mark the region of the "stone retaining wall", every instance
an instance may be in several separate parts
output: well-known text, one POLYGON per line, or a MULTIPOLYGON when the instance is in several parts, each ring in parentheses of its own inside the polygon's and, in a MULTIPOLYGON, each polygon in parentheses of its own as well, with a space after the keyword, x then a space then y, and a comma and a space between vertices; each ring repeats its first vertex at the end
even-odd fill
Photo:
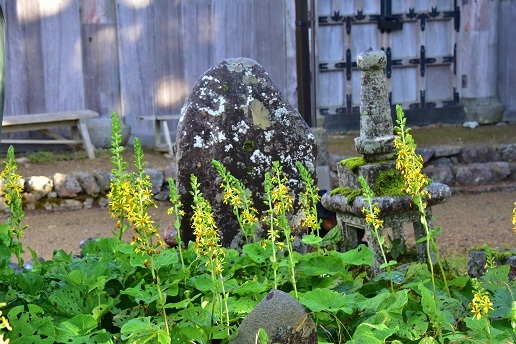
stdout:
MULTIPOLYGON (((107 196, 110 186, 111 174, 100 170, 96 170, 92 173, 86 172, 80 172, 70 175, 59 173, 55 173, 52 178, 41 176, 35 176, 19 181, 24 184, 24 208, 28 210, 40 209, 51 210, 78 210, 95 206, 100 206, 104 207, 108 205, 108 200, 107 196)), ((169 197, 168 178, 175 178, 177 173, 176 168, 170 168, 166 170, 152 169, 149 168, 144 171, 150 176, 154 198, 158 201, 167 201, 169 197)), ((4 195, 2 194, 0 198, 0 212, 8 212, 9 210, 5 203, 4 195)))
MULTIPOLYGON (((423 148, 418 148, 417 152, 422 155, 424 162, 424 172, 435 182, 444 183, 450 186, 453 191, 475 192, 492 191, 502 189, 516 189, 516 143, 493 146, 469 146, 465 147, 455 146, 438 146, 423 148)), ((332 184, 335 188, 337 184, 337 164, 346 157, 335 155, 331 157, 332 184)))
MULTIPOLYGON (((453 190, 472 192, 489 191, 501 189, 516 189, 516 143, 493 146, 437 146, 418 149, 418 153, 422 155, 425 163, 424 171, 433 181, 448 184, 453 190)), ((25 186, 24 198, 26 209, 66 210, 75 210, 97 206, 107 206, 108 202, 107 196, 111 175, 105 172, 97 170, 92 173, 82 172, 71 175, 57 173, 51 178, 40 176, 30 177, 22 181, 25 186)), ((166 170, 152 169, 145 169, 151 178, 153 197, 158 201, 168 201, 169 193, 167 179, 177 177, 177 168, 170 168, 166 170)), ((330 159, 333 180, 332 185, 336 184, 336 165, 346 157, 333 155, 330 159)), ((8 211, 2 194, 0 198, 0 212, 8 211)))
POLYGON ((422 155, 425 163, 423 172, 427 174, 433 181, 444 183, 456 190, 463 191, 488 191, 493 188, 516 186, 516 143, 511 144, 503 144, 495 146, 469 146, 465 147, 455 146, 438 146, 430 148, 424 148, 418 149, 418 153, 422 155))

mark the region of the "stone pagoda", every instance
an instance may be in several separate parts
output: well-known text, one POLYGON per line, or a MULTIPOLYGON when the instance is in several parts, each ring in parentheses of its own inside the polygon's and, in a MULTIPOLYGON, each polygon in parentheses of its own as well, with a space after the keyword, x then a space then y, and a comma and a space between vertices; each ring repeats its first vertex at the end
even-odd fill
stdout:
MULTIPOLYGON (((338 180, 340 188, 350 190, 361 188, 358 177, 362 176, 371 187, 381 172, 395 169, 396 150, 394 146, 393 123, 391 115, 391 107, 388 100, 384 70, 387 60, 386 55, 383 51, 370 49, 366 52, 359 54, 357 60, 358 68, 362 71, 361 88, 360 119, 360 136, 355 139, 356 150, 364 157, 365 162, 352 170, 345 164, 338 164, 338 180)), ((338 193, 333 195, 326 193, 322 198, 322 203, 325 208, 335 212, 342 231, 341 250, 347 250, 357 247, 362 238, 357 237, 357 233, 365 233, 365 239, 375 254, 372 270, 374 274, 380 272, 380 266, 383 262, 380 249, 377 241, 365 220, 365 214, 361 211, 367 204, 363 196, 358 196, 351 200, 348 196, 338 193)), ((384 221, 383 229, 392 229, 392 239, 399 239, 399 244, 403 249, 405 245, 403 230, 404 223, 412 223, 416 241, 426 235, 424 227, 420 224, 420 215, 417 207, 413 206, 411 196, 381 196, 372 198, 380 210, 379 217, 384 221)), ((431 206, 445 202, 451 195, 450 189, 446 184, 432 183, 427 188, 430 195, 426 210, 426 218, 429 226, 432 227, 431 214, 431 206)), ((416 245, 417 259, 422 261, 426 260, 426 245, 424 241, 416 245)))

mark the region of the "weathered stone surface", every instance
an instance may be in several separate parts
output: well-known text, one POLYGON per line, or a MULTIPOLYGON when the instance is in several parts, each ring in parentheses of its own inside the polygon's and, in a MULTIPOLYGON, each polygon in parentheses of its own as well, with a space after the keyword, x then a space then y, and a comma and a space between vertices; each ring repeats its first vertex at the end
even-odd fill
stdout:
POLYGON ((453 165, 451 158, 445 157, 441 157, 432 161, 432 165, 439 166, 449 166, 453 165))
MULTIPOLYGON (((369 205, 363 196, 357 196, 351 204, 347 204, 347 197, 340 194, 331 195, 327 193, 321 197, 321 203, 326 209, 334 212, 348 214, 359 217, 364 217, 362 209, 369 205)), ((373 198, 373 202, 377 205, 380 210, 379 214, 380 218, 391 215, 398 214, 411 210, 413 206, 412 198, 409 196, 378 196, 373 198)), ((427 206, 430 207, 446 202, 451 196, 451 190, 447 185, 433 182, 426 187, 430 195, 427 201, 427 206)))
POLYGON ((102 193, 108 193, 110 189, 110 183, 112 176, 110 173, 105 172, 101 170, 96 170, 92 173, 96 180, 102 193))
POLYGON ((510 173, 511 173, 508 179, 513 181, 516 180, 516 162, 510 162, 509 165, 510 173))
POLYGON ((502 119, 504 110, 504 106, 497 97, 482 97, 478 98, 461 98, 461 102, 464 106, 464 111, 466 115, 466 119, 470 121, 475 121, 481 124, 488 124, 500 122, 502 119))
POLYGON ((80 185, 86 194, 92 196, 97 196, 100 192, 100 187, 96 179, 93 174, 86 172, 79 172, 75 174, 75 176, 80 185))
POLYGON ((492 163, 479 163, 464 165, 454 166, 454 172, 456 176, 457 183, 461 185, 474 185, 491 184, 503 181, 505 179, 511 174, 510 165, 505 162, 494 162, 492 163))
POLYGON ((423 173, 427 174, 430 179, 435 182, 444 184, 452 186, 455 184, 455 179, 451 165, 441 165, 439 166, 431 165, 423 168, 423 173))
POLYGON ((168 186, 168 179, 171 178, 175 181, 177 178, 178 170, 176 165, 174 164, 165 169, 164 170, 165 185, 166 183, 168 186))
POLYGON ((30 177, 26 180, 25 185, 25 191, 33 194, 36 200, 38 200, 48 195, 52 190, 54 186, 53 182, 50 178, 43 176, 33 176, 35 177, 30 177))
POLYGON ((165 191, 161 191, 155 194, 154 194, 153 198, 158 201, 165 201, 169 199, 170 194, 168 190, 163 190, 165 191))
POLYGON ((328 147, 328 136, 325 128, 318 127, 314 128, 310 128, 316 139, 317 149, 316 166, 325 166, 329 165, 329 160, 330 160, 329 156, 328 147))
POLYGON ((144 169, 145 173, 149 175, 152 187, 152 194, 156 194, 160 192, 163 185, 164 179, 164 174, 163 170, 156 169, 152 168, 148 168, 144 169))
POLYGON ((483 275, 484 275, 485 271, 486 259, 486 253, 487 252, 483 251, 473 250, 475 251, 470 251, 468 255, 468 272, 469 276, 474 277, 479 277, 483 275))
POLYGON ((422 147, 423 148, 418 148, 416 149, 416 153, 422 156, 423 160, 423 164, 426 164, 434 155, 434 150, 430 148, 422 147))
POLYGON ((511 174, 511 170, 510 165, 508 162, 503 162, 497 161, 499 162, 494 162, 490 164, 492 173, 493 181, 494 183, 500 182, 504 180, 511 174))
POLYGON ((479 163, 494 161, 499 161, 500 157, 499 153, 493 147, 487 146, 466 146, 468 147, 463 147, 459 156, 459 161, 464 164, 479 163))
POLYGON ((461 151, 461 147, 459 146, 435 146, 433 147, 434 151, 434 158, 444 157, 448 157, 456 155, 460 153, 461 151))
POLYGON ((29 210, 33 210, 35 209, 36 199, 35 195, 31 193, 24 193, 22 196, 26 204, 26 208, 29 210))
POLYGON ((269 343, 282 344, 314 344, 318 343, 316 326, 308 313, 300 303, 287 293, 276 290, 272 290, 267 295, 244 319, 238 329, 238 336, 229 343, 234 344, 255 344, 257 331, 262 328, 267 332, 269 339, 269 343))
POLYGON ((513 144, 504 144, 500 145, 500 152, 501 158, 503 161, 512 162, 516 161, 516 143, 511 143, 513 144))
MULTIPOLYGON (((299 160, 315 178, 315 166, 316 146, 315 137, 297 111, 286 101, 263 68, 256 61, 246 58, 238 58, 224 60, 206 72, 195 85, 183 108, 178 128, 177 141, 178 188, 186 214, 182 220, 181 230, 184 241, 194 240, 193 231, 190 224, 192 199, 190 181, 191 174, 195 174, 198 178, 203 195, 211 203, 221 235, 223 246, 238 245, 240 233, 238 223, 230 207, 221 203, 222 193, 219 175, 210 163, 214 159, 219 161, 250 190, 255 205, 260 213, 266 210, 262 199, 264 174, 270 170, 273 161, 279 161, 282 165, 287 184, 293 196, 299 195, 302 185, 295 163, 299 160)), ((296 202, 294 212, 298 212, 298 206, 296 202)), ((293 222, 294 232, 297 225, 293 222)))
POLYGON ((74 198, 83 191, 79 183, 75 177, 61 173, 57 173, 53 175, 54 189, 57 193, 60 198, 74 198))
POLYGON ((86 209, 88 209, 92 208, 92 207, 94 203, 94 199, 90 197, 89 197, 85 199, 83 203, 83 207, 86 209))
POLYGON ((381 50, 369 50, 359 54, 357 58, 357 66, 362 71, 361 86, 360 121, 360 136, 354 139, 357 152, 363 155, 367 162, 374 162, 392 159, 395 155, 396 151, 394 147, 393 123, 391 116, 391 110, 388 98, 384 73, 384 69, 387 63, 386 53, 381 50))

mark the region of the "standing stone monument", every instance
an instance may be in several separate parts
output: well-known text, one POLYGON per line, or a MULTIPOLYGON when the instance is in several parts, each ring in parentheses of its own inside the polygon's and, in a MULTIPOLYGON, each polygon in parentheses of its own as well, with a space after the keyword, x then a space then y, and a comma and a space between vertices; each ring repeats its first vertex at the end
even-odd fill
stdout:
MULTIPOLYGON (((340 164, 338 165, 339 186, 348 189, 360 189, 359 176, 363 177, 371 187, 381 172, 395 169, 395 162, 396 150, 394 145, 393 124, 383 71, 387 61, 384 51, 370 49, 366 52, 359 54, 357 60, 358 68, 362 71, 360 117, 360 136, 354 139, 357 152, 362 154, 366 163, 357 167, 356 171, 340 164)), ((362 196, 356 197, 352 202, 348 202, 348 197, 340 194, 331 195, 327 192, 322 198, 321 202, 326 209, 336 212, 337 220, 341 224, 343 241, 340 246, 345 250, 356 247, 362 238, 357 237, 359 230, 365 231, 365 236, 369 246, 375 254, 372 270, 374 274, 380 272, 380 266, 383 262, 379 245, 366 221, 362 209, 368 205, 362 196)), ((377 204, 380 211, 379 217, 384 221, 383 229, 391 228, 393 232, 393 237, 400 240, 400 246, 404 246, 403 224, 408 223, 413 223, 415 240, 419 239, 426 235, 425 231, 420 221, 420 213, 412 203, 410 196, 387 196, 373 197, 373 203, 377 204)), ((444 202, 452 195, 450 189, 446 184, 432 183, 427 187, 430 196, 427 201, 426 218, 430 227, 432 226, 431 217, 431 206, 444 202)), ((426 247, 424 242, 416 245, 417 256, 418 260, 426 260, 426 247)))
MULTIPOLYGON (((211 163, 213 159, 220 161, 232 175, 242 181, 252 194, 255 207, 262 213, 266 210, 263 200, 263 183, 265 173, 271 169, 272 162, 279 161, 283 168, 284 175, 288 178, 287 186, 291 191, 293 197, 299 195, 302 189, 302 183, 296 165, 297 161, 301 162, 312 174, 315 180, 316 141, 313 134, 298 112, 287 102, 264 69, 256 61, 246 58, 235 58, 224 60, 206 72, 195 85, 182 110, 178 128, 177 142, 178 188, 185 213, 182 219, 181 227, 182 239, 186 242, 195 240, 191 226, 192 204, 190 178, 192 174, 197 175, 203 195, 212 205, 221 237, 222 246, 235 247, 239 245, 242 237, 238 223, 230 207, 222 202, 223 191, 220 187, 220 178, 211 163)), ((294 234, 301 220, 299 216, 293 216, 297 221, 292 222, 294 234)), ((299 211, 297 201, 294 205, 294 214, 299 211)))

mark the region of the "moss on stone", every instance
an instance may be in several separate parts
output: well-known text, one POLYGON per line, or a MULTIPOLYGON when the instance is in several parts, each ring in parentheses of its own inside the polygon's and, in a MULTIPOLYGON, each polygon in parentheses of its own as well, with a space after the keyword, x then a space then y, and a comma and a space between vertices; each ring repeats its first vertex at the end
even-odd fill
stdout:
POLYGON ((333 189, 330 193, 330 195, 333 196, 337 194, 339 194, 347 197, 347 201, 346 204, 351 205, 356 197, 362 195, 362 190, 360 189, 355 189, 343 187, 339 187, 335 189, 333 189))
POLYGON ((366 159, 362 156, 360 157, 353 157, 345 159, 340 162, 342 166, 346 167, 354 173, 356 173, 359 167, 366 164, 366 159))
POLYGON ((244 152, 248 152, 254 149, 254 145, 253 141, 250 140, 246 140, 243 145, 243 150, 244 152))
POLYGON ((405 187, 402 175, 398 170, 394 169, 390 169, 379 173, 372 188, 375 195, 380 196, 400 196, 404 195, 402 190, 405 187))

